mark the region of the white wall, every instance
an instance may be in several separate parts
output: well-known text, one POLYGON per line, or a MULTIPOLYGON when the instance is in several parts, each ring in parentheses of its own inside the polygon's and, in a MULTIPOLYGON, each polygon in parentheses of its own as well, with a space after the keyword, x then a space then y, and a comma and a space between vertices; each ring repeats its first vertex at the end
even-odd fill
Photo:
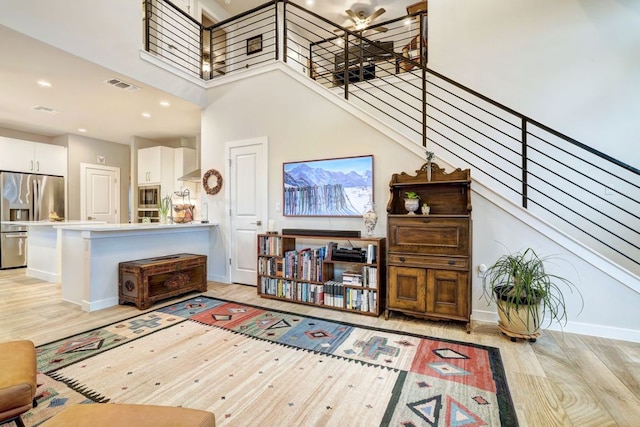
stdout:
MULTIPOLYGON (((375 231, 378 236, 386 236, 386 204, 388 200, 388 183, 392 174, 404 171, 411 174, 422 165, 421 150, 413 151, 405 148, 353 115, 347 114, 341 107, 280 70, 276 69, 263 74, 257 74, 210 89, 211 104, 202 114, 202 169, 225 170, 224 142, 263 136, 269 137, 269 216, 275 220, 277 230, 284 228, 342 229, 365 230, 361 218, 336 219, 284 217, 274 209, 276 203, 282 201, 282 162, 374 154, 374 195, 380 219, 375 231)), ((638 292, 598 269, 572 252, 529 226, 530 215, 515 206, 510 214, 490 200, 474 191, 472 196, 473 212, 473 319, 496 320, 495 308, 489 307, 481 298, 482 284, 476 273, 478 263, 490 264, 507 250, 511 252, 531 246, 542 255, 558 255, 568 263, 552 271, 567 277, 579 286, 586 305, 579 317, 580 301, 575 294, 566 296, 569 319, 566 331, 640 341, 640 312, 634 308, 640 304, 638 292)), ((204 196, 203 201, 209 203, 209 218, 221 222, 221 237, 227 234, 227 212, 223 192, 215 196, 204 196)), ((215 256, 220 260, 212 274, 223 277, 227 274, 224 260, 228 260, 228 242, 223 240, 215 256)))
MULTIPOLYGON (((582 295, 584 306, 581 313, 582 303, 577 293, 565 293, 568 316, 568 322, 564 330, 570 332, 621 339, 640 342, 640 311, 636 309, 640 301, 640 296, 637 291, 598 268, 588 261, 572 252, 575 247, 571 245, 563 246, 529 225, 533 218, 526 211, 515 206, 509 212, 496 204, 499 198, 494 195, 489 199, 476 191, 472 194, 473 216, 473 318, 480 320, 497 320, 496 310, 494 306, 488 307, 482 295, 482 280, 478 275, 477 266, 481 264, 490 265, 499 257, 506 253, 512 253, 531 246, 541 256, 559 257, 547 266, 549 272, 566 278, 574 283, 582 295)), ((559 330, 560 326, 554 323, 549 329, 559 330)))
MULTIPOLYGON (((347 114, 332 102, 277 69, 264 74, 260 74, 210 89, 209 94, 212 102, 202 115, 201 156, 201 167, 203 171, 212 168, 221 171, 225 170, 224 142, 267 136, 269 140, 269 219, 274 220, 276 229, 295 228, 354 230, 366 231, 361 218, 322 218, 284 217, 281 212, 275 212, 275 203, 282 203, 282 164, 286 162, 374 154, 374 199, 380 219, 375 231, 376 236, 386 235, 386 220, 384 216, 389 193, 388 182, 392 174, 403 170, 413 172, 422 165, 422 160, 409 150, 400 149, 391 139, 372 128, 362 121, 347 114)), ((222 191, 214 196, 203 195, 203 201, 208 203, 210 220, 222 222, 222 235, 227 234, 226 213, 224 195, 222 191)), ((221 264, 219 270, 213 274, 223 275, 225 265, 221 264)), ((222 259, 229 259, 227 254, 217 254, 222 259)))
POLYGON ((569 136, 640 169, 640 147, 637 142, 640 124, 636 117, 640 109, 640 2, 628 0, 430 0, 429 5, 429 67, 569 136))

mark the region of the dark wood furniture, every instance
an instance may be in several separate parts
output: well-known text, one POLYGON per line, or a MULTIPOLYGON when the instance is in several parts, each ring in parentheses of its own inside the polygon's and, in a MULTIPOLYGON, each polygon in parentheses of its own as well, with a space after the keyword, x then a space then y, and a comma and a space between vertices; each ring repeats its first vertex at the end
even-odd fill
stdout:
MULTIPOLYGON (((369 80, 376 78, 376 72, 377 64, 392 61, 394 45, 392 41, 368 43, 361 40, 360 44, 348 48, 347 53, 347 59, 348 77, 349 83, 354 83, 369 80)), ((345 78, 345 55, 341 53, 335 55, 334 62, 333 80, 335 85, 343 85, 345 78)))
POLYGON ((304 236, 300 235, 262 234, 258 236, 257 294, 262 297, 352 312, 377 317, 382 313, 385 299, 386 259, 386 239, 377 237, 304 236), (349 247, 354 250, 336 251, 331 249, 349 247))
POLYGON ((119 263, 119 303, 133 302, 139 309, 147 309, 156 301, 194 291, 205 292, 207 288, 207 259, 206 255, 186 254, 180 254, 123 262, 119 263))
POLYGON ((471 210, 470 170, 459 170, 447 173, 436 164, 431 162, 431 173, 428 175, 426 163, 414 176, 403 173, 393 175, 390 184, 390 199, 387 207, 388 247, 387 263, 388 283, 385 318, 394 310, 416 317, 438 320, 452 320, 466 322, 467 332, 470 332, 471 294, 471 210), (429 215, 408 214, 404 206, 404 195, 409 191, 418 193, 421 205, 426 202, 431 208, 429 215))

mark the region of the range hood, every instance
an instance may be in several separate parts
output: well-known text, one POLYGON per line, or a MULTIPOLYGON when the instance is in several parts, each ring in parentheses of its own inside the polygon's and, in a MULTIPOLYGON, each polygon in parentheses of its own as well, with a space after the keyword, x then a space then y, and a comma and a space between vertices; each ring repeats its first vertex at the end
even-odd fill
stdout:
POLYGON ((198 168, 178 178, 177 180, 181 181, 194 182, 199 182, 201 178, 201 170, 202 169, 198 168))

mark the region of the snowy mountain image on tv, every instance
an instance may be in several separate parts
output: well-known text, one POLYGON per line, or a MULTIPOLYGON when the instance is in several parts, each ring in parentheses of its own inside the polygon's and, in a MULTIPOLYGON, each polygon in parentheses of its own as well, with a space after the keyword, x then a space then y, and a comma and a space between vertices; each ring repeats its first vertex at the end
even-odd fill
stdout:
POLYGON ((366 204, 372 201, 373 179, 373 156, 356 157, 289 163, 285 163, 283 169, 284 195, 284 216, 359 216, 363 214, 366 204))

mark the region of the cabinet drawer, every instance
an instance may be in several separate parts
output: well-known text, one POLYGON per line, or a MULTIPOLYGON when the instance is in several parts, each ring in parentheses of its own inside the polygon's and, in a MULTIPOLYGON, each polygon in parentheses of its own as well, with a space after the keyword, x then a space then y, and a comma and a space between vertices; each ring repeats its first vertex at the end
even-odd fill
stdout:
POLYGON ((468 218, 444 218, 417 216, 389 218, 388 222, 389 252, 405 252, 419 254, 454 255, 469 256, 469 245, 470 223, 468 218))
POLYGON ((398 254, 388 254, 388 264, 401 265, 430 268, 447 268, 467 270, 469 267, 469 258, 458 258, 435 256, 414 255, 398 254))

